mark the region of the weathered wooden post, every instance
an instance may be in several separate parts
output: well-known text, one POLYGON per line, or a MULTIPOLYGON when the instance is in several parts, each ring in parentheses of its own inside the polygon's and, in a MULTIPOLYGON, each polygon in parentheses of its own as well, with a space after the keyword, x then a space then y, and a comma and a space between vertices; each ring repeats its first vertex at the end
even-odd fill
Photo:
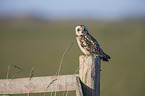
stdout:
POLYGON ((84 96, 100 96, 100 68, 101 66, 100 57, 96 56, 91 56, 93 55, 89 56, 81 55, 79 58, 79 68, 80 66, 79 75, 81 80, 81 84, 83 95, 84 96))

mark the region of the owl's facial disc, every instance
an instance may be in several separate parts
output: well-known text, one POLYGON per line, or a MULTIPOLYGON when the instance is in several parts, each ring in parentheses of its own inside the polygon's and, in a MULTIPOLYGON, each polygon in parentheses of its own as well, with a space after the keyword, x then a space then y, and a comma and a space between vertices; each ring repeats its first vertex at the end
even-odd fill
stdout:
POLYGON ((75 32, 76 30, 76 35, 85 35, 87 31, 85 30, 85 26, 81 25, 79 26, 77 26, 75 32))
POLYGON ((82 32, 83 30, 81 26, 77 26, 75 32, 76 30, 76 35, 83 35, 82 32))

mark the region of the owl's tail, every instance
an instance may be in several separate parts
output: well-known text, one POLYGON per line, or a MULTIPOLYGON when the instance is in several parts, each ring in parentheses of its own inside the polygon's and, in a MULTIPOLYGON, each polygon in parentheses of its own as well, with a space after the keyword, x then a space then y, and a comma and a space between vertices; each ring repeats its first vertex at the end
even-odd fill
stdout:
POLYGON ((112 58, 108 55, 104 53, 101 57, 100 55, 100 59, 104 61, 108 62, 110 61, 108 60, 112 58))

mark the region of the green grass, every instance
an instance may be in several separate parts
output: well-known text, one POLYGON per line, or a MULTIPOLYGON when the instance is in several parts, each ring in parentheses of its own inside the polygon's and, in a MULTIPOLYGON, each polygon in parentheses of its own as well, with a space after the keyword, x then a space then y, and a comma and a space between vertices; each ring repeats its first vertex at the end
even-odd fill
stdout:
MULTIPOLYGON (((17 24, 1 25, 0 30, 0 79, 6 78, 7 69, 8 65, 13 64, 18 66, 25 71, 16 76, 16 78, 29 77, 30 72, 32 67, 34 66, 34 76, 46 76, 55 75, 56 71, 58 70, 60 61, 63 54, 66 49, 72 42, 74 43, 72 47, 65 57, 62 65, 62 69, 60 74, 73 74, 78 67, 78 57, 82 54, 78 47, 75 39, 75 35, 74 28, 79 24, 83 24, 87 26, 89 31, 98 41, 103 50, 110 55, 112 59, 107 63, 102 62, 101 69, 102 69, 101 74, 101 96, 145 96, 145 82, 144 84, 145 78, 145 59, 144 61, 145 55, 145 23, 136 23, 130 22, 132 23, 120 22, 101 22, 89 21, 85 22, 79 21, 81 22, 61 22, 33 24, 29 23, 23 24, 17 24)), ((15 73, 17 72, 17 69, 11 68, 10 70, 9 79, 15 73)), ((76 92, 70 92, 69 96, 74 96, 76 92)), ((39 96, 42 94, 33 94, 30 96, 39 96)))

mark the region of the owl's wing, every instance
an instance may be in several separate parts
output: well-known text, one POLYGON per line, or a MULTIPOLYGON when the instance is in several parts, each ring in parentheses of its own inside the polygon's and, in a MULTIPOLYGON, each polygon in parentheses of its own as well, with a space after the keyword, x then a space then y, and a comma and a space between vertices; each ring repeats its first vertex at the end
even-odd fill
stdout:
POLYGON ((93 37, 88 33, 85 35, 83 35, 81 40, 83 40, 81 44, 82 48, 83 47, 92 54, 100 56, 100 58, 104 61, 108 61, 108 59, 111 59, 109 55, 105 54, 102 49, 101 49, 99 44, 95 38, 93 37))

